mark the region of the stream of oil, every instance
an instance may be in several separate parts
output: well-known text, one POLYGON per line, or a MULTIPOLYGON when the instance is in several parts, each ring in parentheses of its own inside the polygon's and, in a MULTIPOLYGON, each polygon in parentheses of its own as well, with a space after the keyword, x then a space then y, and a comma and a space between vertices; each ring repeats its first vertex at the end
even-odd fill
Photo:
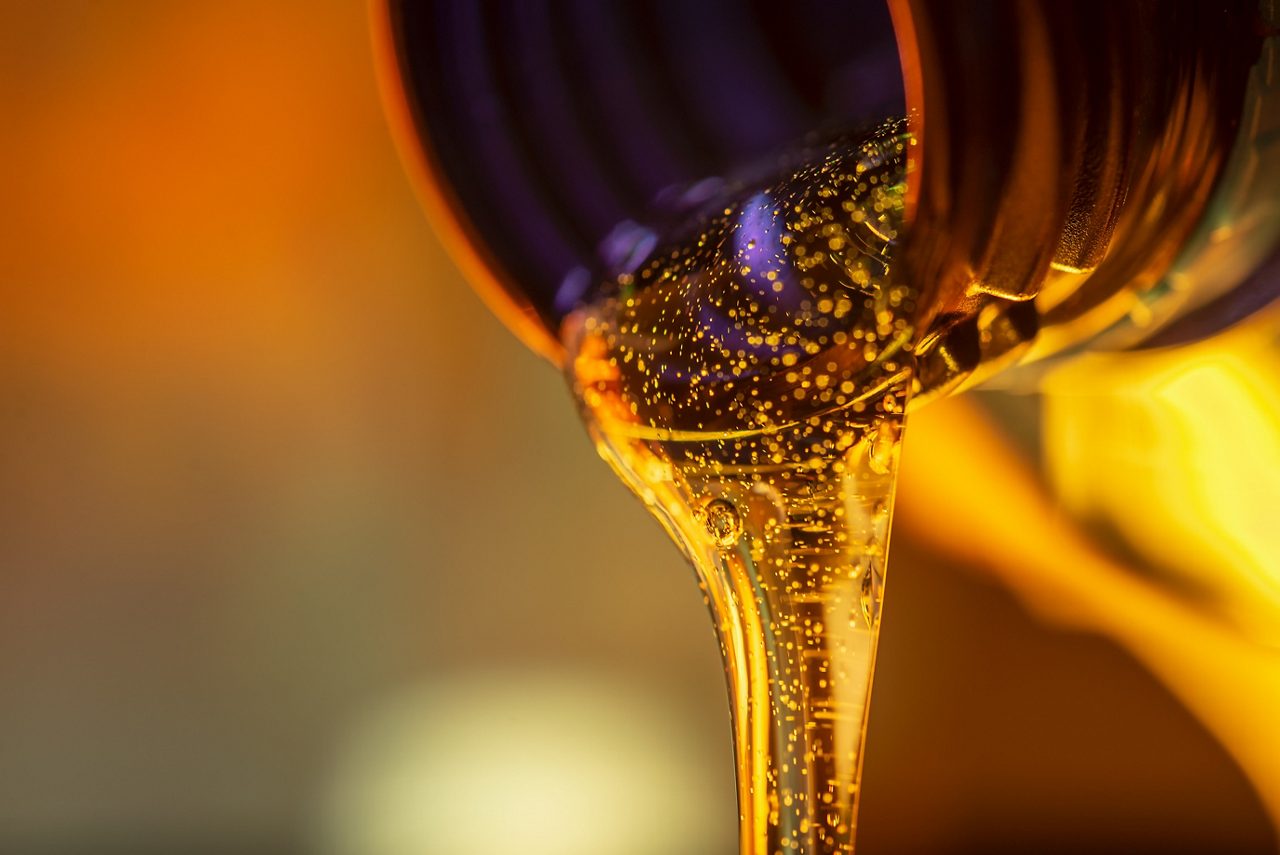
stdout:
POLYGON ((911 348, 916 293, 891 276, 891 256, 902 219, 908 138, 901 123, 892 123, 859 140, 824 147, 774 185, 747 190, 657 247, 642 266, 622 274, 565 324, 569 378, 598 451, 653 512, 691 560, 712 611, 726 666, 732 703, 743 855, 852 853, 863 743, 877 639, 897 460, 912 375, 911 348))

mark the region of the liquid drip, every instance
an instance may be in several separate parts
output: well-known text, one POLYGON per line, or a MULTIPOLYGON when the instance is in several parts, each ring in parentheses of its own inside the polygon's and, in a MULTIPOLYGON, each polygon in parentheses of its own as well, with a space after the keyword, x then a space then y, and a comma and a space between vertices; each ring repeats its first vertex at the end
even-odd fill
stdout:
POLYGON ((900 124, 889 124, 863 140, 825 148, 774 186, 747 190, 650 254, 648 264, 619 278, 597 301, 572 315, 566 324, 570 379, 599 452, 648 506, 692 561, 717 625, 732 698, 743 855, 850 853, 853 849, 864 731, 877 639, 897 459, 912 376, 910 348, 915 291, 890 277, 890 258, 901 220, 907 139, 900 124))

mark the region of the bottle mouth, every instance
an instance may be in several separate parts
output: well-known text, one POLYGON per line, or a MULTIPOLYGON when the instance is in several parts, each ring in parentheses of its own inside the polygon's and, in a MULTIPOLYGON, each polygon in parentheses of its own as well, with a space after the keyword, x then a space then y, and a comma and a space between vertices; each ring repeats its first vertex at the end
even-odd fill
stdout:
MULTIPOLYGON (((825 131, 856 130, 908 112, 918 148, 905 198, 907 233, 898 273, 923 289, 916 329, 928 332, 939 319, 981 314, 982 305, 1031 303, 1037 326, 1009 322, 1008 348, 979 358, 993 372, 1014 359, 1025 332, 1037 337, 1027 360, 1071 352, 1124 318, 1136 299, 1161 326, 1195 309, 1160 283, 1203 224, 1243 221, 1241 198, 1271 204, 1268 191, 1234 195, 1230 188, 1269 184, 1228 179, 1259 157, 1273 171, 1280 146, 1235 145, 1242 129, 1274 126, 1240 120, 1247 87, 1258 88, 1255 115, 1275 118, 1280 101, 1270 80, 1278 38, 1260 24, 1257 0, 1179 6, 1153 18, 1145 4, 992 2, 980 20, 948 0, 614 0, 568 0, 552 5, 508 0, 373 0, 383 86, 406 162, 414 169, 429 213, 482 298, 528 345, 559 364, 565 355, 558 336, 564 319, 619 257, 653 245, 644 227, 662 203, 692 204, 716 196, 716 177, 736 176, 825 131)), ((1194 283, 1198 298, 1227 294, 1244 280, 1248 289, 1199 313, 1190 335, 1203 335, 1266 298, 1248 267, 1216 284, 1194 283)), ((1275 235, 1255 238, 1261 264, 1275 235)))
POLYGON ((552 6, 511 0, 479 4, 466 0, 382 0, 384 84, 389 76, 419 164, 426 171, 435 223, 462 238, 473 276, 489 286, 490 303, 525 340, 546 355, 560 347, 553 334, 590 280, 618 225, 644 221, 661 200, 697 196, 710 177, 738 172, 806 139, 816 129, 867 125, 906 112, 903 77, 892 20, 884 0, 796 0, 788 3, 730 0, 690 3, 680 0, 572 0, 552 6))

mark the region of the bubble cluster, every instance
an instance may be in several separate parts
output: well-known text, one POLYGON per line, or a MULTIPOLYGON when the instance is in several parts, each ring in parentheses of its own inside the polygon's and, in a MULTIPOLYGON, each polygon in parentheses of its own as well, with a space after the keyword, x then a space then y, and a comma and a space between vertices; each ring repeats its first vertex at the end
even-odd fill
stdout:
POLYGON ((892 123, 862 141, 831 144, 774 185, 740 190, 737 197, 662 243, 635 271, 620 275, 594 304, 570 318, 574 381, 590 410, 654 435, 751 433, 776 430, 846 407, 871 417, 876 395, 906 372, 915 291, 891 277, 890 260, 902 227, 908 138, 901 123, 892 123))

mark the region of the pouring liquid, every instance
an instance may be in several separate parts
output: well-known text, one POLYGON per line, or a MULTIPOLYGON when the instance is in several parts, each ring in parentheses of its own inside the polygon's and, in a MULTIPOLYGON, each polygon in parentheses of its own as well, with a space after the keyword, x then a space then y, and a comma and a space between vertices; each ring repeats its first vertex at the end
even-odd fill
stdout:
POLYGON ((569 378, 597 450, 654 514, 692 562, 715 623, 731 690, 742 854, 853 852, 862 752, 880 616, 898 454, 912 381, 915 291, 890 276, 891 255, 901 223, 908 139, 901 124, 890 124, 860 142, 829 148, 772 187, 747 192, 649 256, 648 265, 625 275, 565 323, 569 378))

